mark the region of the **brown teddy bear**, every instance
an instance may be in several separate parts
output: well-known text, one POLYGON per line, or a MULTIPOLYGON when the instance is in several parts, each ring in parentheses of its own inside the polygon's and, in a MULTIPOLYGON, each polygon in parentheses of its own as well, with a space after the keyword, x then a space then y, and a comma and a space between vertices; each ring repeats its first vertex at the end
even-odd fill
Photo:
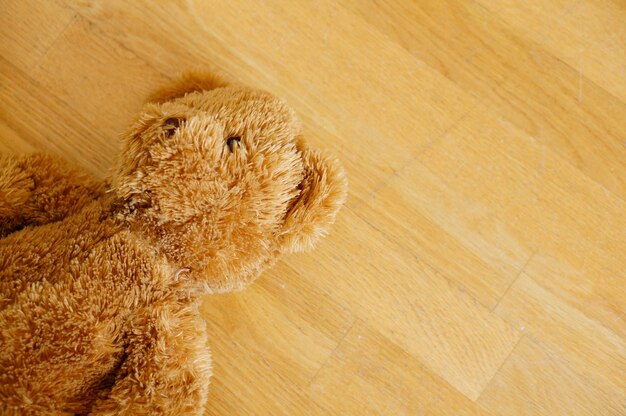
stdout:
POLYGON ((346 196, 346 180, 338 163, 308 148, 301 138, 300 122, 284 101, 265 92, 238 85, 213 75, 192 73, 152 97, 123 139, 122 152, 104 184, 54 157, 39 155, 0 158, 0 414, 184 415, 204 413, 212 364, 205 329, 197 310, 200 295, 242 289, 283 254, 310 249, 327 230, 346 196))

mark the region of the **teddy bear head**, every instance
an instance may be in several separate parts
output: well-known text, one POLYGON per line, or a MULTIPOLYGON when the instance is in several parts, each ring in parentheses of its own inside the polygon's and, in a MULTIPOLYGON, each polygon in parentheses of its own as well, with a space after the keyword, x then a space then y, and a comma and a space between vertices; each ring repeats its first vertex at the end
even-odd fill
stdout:
POLYGON ((266 92, 238 85, 211 74, 189 73, 151 98, 124 137, 120 156, 109 177, 110 187, 121 208, 119 212, 135 231, 141 233, 164 254, 175 267, 188 270, 187 277, 203 282, 213 293, 241 289, 277 260, 281 253, 303 251, 311 248, 328 229, 346 196, 346 183, 343 171, 336 161, 308 147, 302 138, 300 124, 293 110, 282 100, 266 92))

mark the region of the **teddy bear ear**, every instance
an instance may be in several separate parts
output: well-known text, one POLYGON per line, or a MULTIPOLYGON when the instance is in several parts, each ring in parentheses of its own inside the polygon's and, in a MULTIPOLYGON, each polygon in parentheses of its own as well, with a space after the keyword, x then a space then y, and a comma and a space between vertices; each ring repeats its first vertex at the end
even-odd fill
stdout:
POLYGON ((282 251, 292 253, 306 251, 312 249, 321 237, 325 235, 334 221, 337 213, 346 200, 347 192, 347 181, 343 169, 337 160, 323 155, 318 151, 309 149, 303 141, 298 141, 297 146, 301 153, 304 169, 303 179, 299 187, 301 192, 291 203, 288 210, 279 236, 282 251))
POLYGON ((216 71, 211 71, 191 70, 185 72, 172 82, 149 96, 147 102, 158 103, 163 103, 185 95, 185 94, 198 91, 207 91, 233 84, 226 76, 216 71))

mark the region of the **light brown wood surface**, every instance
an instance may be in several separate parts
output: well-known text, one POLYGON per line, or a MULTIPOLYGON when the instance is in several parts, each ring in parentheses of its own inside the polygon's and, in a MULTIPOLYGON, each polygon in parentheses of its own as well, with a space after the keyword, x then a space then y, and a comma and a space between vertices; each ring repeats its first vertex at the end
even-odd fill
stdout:
POLYGON ((288 257, 245 292, 207 297, 202 309, 210 335, 215 367, 207 414, 224 415, 626 415, 626 3, 622 0, 433 0, 251 1, 1 0, 0 5, 0 152, 26 152, 39 149, 61 154, 102 177, 115 156, 118 137, 150 91, 189 67, 215 66, 239 80, 284 96, 303 118, 307 140, 336 154, 347 168, 351 195, 331 234, 313 253, 288 257))

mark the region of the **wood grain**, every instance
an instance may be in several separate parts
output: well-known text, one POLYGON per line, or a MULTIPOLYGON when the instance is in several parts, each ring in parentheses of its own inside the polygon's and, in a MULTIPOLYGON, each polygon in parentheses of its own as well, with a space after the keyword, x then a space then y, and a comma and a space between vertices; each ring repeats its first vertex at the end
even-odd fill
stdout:
POLYGON ((623 355, 626 347, 623 337, 608 329, 596 320, 590 318, 541 285, 544 276, 539 277, 535 280, 524 273, 515 283, 495 311, 514 324, 530 338, 538 340, 549 349, 553 350, 560 359, 567 363, 571 371, 575 372, 589 384, 603 386, 604 391, 614 393, 611 395, 618 398, 626 387, 626 382, 623 377, 626 367, 623 355))
POLYGON ((391 341, 360 320, 355 323, 311 385, 311 396, 327 414, 340 414, 351 415, 374 414, 411 415, 429 414, 463 416, 468 415, 490 415, 477 405, 448 384, 432 374, 422 364, 391 341), (346 398, 359 398, 359 400, 350 400, 346 398))
MULTIPOLYGON (((513 124, 557 152, 572 164, 622 197, 626 197, 626 150, 623 127, 624 97, 616 98, 612 93, 622 89, 626 94, 626 77, 615 79, 611 89, 605 90, 587 77, 589 72, 565 62, 543 49, 539 40, 522 36, 496 14, 489 14, 481 4, 448 0, 425 0, 402 2, 380 2, 368 0, 351 0, 349 7, 420 60, 435 68, 453 82, 488 106, 493 113, 513 124), (596 145, 589 150, 585 145, 591 139, 596 145), (419 20, 419 25, 410 24, 419 20)), ((614 27, 617 38, 621 35, 626 45, 626 31, 614 27)), ((609 62, 620 61, 615 53, 609 62)), ((549 5, 537 8, 549 10, 549 5)), ((586 4, 580 8, 593 8, 586 4)), ((498 5, 506 2, 491 2, 498 5)), ((609 20, 614 25, 615 18, 609 20)))
POLYGON ((22 1, 2 1, 2 13, 0 13, 0 25, 2 33, 2 41, 0 45, 0 56, 21 69, 26 70, 32 68, 50 49, 57 39, 72 22, 76 15, 74 11, 62 3, 57 1, 44 2, 33 0, 26 0, 22 1))
POLYGON ((209 399, 216 402, 211 407, 211 413, 224 414, 258 414, 258 403, 265 403, 262 408, 266 414, 305 414, 309 412, 319 414, 318 404, 310 401, 307 387, 320 368, 329 358, 353 324, 355 319, 351 312, 322 294, 286 264, 282 264, 266 274, 265 278, 245 292, 207 298, 201 310, 206 319, 214 363, 214 379, 209 399), (309 297, 303 297, 304 293, 316 294, 309 297))
POLYGON ((339 303, 347 305, 362 319, 421 360, 430 369, 471 399, 476 399, 518 341, 520 334, 508 324, 453 284, 440 273, 412 254, 412 241, 406 240, 406 248, 385 238, 381 232, 347 209, 336 224, 330 241, 320 247, 313 253, 297 258, 287 260, 292 267, 298 267, 304 277, 314 282, 339 303), (345 247, 341 253, 336 247, 345 247))
POLYGON ((615 416, 623 415, 626 409, 622 395, 611 395, 597 388, 586 379, 570 369, 567 362, 556 353, 539 345, 528 338, 524 337, 511 356, 487 388, 479 401, 480 405, 499 414, 512 415, 543 415, 566 414, 592 416, 598 415, 615 416))
POLYGON ((117 136, 130 122, 139 110, 145 96, 168 80, 121 44, 109 41, 85 19, 78 16, 57 39, 55 45, 29 74, 37 82, 50 94, 61 100, 80 114, 93 126, 105 126, 107 129, 100 129, 100 134, 110 139, 113 146, 117 136))
MULTIPOLYGON (((562 0, 545 2, 519 2, 512 0, 497 1, 489 0, 480 0, 481 5, 492 12, 522 36, 542 44, 547 51, 579 71, 584 76, 619 98, 623 103, 626 99, 626 74, 624 60, 626 53, 626 29, 623 22, 626 17, 626 9, 622 0, 600 1, 574 1, 562 0)), ((584 79, 579 88, 584 91, 587 86, 584 79)))
POLYGON ((626 8, 621 0, 555 0, 519 2, 511 0, 293 1, 193 1, 52 0, 43 2, 7 0, 0 3, 0 152, 44 150, 64 155, 102 178, 118 151, 116 140, 152 89, 189 67, 215 67, 241 81, 283 95, 303 119, 307 140, 336 154, 347 168, 351 195, 331 235, 312 253, 288 257, 245 292, 206 297, 203 307, 216 367, 206 414, 305 415, 368 414, 405 415, 626 415, 626 168, 626 8))

